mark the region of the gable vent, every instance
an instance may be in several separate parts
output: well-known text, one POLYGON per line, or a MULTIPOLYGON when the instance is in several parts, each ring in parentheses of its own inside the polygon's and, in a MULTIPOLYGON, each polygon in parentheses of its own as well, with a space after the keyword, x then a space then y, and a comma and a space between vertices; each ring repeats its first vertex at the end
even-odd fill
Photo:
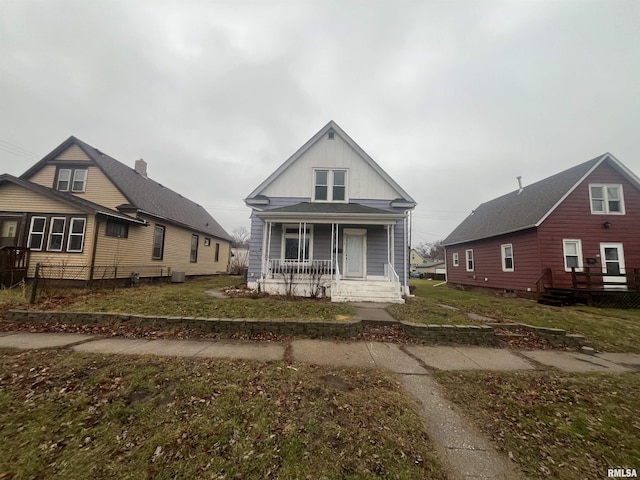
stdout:
POLYGON ((335 135, 334 131, 332 130, 331 129, 328 133, 328 139, 333 140, 335 135))

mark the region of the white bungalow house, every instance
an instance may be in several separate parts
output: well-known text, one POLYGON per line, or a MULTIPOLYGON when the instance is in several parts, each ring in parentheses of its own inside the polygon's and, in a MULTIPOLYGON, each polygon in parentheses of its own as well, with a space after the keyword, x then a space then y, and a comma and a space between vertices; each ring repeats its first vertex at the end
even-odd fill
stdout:
POLYGON ((332 301, 353 301, 404 302, 403 295, 408 293, 410 228, 410 212, 416 207, 416 202, 361 148, 334 122, 330 121, 254 190, 244 201, 251 209, 251 233, 248 278, 249 287, 272 293, 331 297, 332 301))

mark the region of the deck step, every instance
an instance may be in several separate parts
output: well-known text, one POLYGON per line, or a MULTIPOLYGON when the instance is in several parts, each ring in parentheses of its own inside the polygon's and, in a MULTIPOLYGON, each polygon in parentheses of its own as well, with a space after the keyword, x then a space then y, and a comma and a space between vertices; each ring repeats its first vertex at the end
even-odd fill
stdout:
POLYGON ((384 281, 342 281, 337 285, 334 281, 331 288, 331 297, 333 302, 366 302, 389 303, 405 303, 398 289, 397 285, 384 281))

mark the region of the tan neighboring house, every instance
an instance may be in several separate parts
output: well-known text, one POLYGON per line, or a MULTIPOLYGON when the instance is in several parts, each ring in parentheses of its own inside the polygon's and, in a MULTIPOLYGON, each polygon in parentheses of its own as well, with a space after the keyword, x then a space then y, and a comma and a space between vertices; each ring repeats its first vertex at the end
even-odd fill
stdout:
POLYGON ((231 238, 212 216, 201 206, 149 178, 144 160, 136 161, 135 168, 131 168, 74 137, 72 136, 18 178, 7 174, 0 175, 0 265, 3 283, 14 283, 15 277, 9 278, 8 267, 22 264, 29 279, 34 276, 36 263, 56 268, 58 278, 89 281, 103 278, 154 277, 183 272, 187 275, 205 275, 227 272, 230 256, 231 238))

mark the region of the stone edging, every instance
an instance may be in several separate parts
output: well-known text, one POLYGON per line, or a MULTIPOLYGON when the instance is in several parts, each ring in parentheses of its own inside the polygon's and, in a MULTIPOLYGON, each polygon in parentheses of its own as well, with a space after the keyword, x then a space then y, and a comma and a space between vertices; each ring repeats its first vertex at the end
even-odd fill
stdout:
MULTIPOLYGON (((327 337, 352 337, 361 332, 364 322, 359 319, 342 321, 284 320, 273 321, 265 320, 164 316, 149 316, 133 314, 123 314, 92 312, 43 311, 30 310, 8 310, 4 316, 7 321, 19 323, 31 322, 35 323, 92 324, 118 323, 156 328, 174 327, 178 323, 182 326, 206 332, 217 333, 270 333, 327 337)), ((493 323, 481 326, 469 325, 421 325, 398 321, 407 336, 435 343, 454 343, 480 345, 497 345, 499 342, 494 329, 497 328, 510 330, 523 329, 534 332, 554 345, 563 345, 579 348, 587 343, 582 335, 568 334, 564 330, 551 328, 538 327, 516 323, 493 323)))

